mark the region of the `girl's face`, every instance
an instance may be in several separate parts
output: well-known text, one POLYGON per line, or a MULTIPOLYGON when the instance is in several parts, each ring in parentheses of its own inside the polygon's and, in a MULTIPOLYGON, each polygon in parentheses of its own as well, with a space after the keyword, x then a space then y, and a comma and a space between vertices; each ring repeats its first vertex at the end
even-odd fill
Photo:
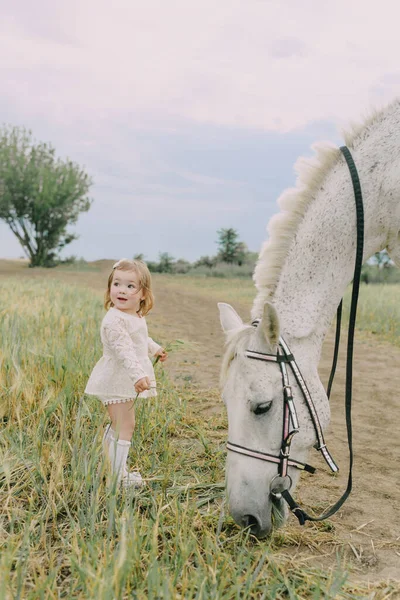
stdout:
POLYGON ((138 273, 134 270, 126 271, 115 269, 110 290, 110 298, 115 308, 130 314, 136 315, 140 307, 140 302, 144 297, 143 291, 140 287, 140 282, 138 273))

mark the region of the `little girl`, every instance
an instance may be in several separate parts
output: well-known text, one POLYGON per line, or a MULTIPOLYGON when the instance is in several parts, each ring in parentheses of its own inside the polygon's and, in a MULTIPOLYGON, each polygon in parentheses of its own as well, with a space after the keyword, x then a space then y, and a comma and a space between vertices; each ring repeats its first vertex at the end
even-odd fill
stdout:
POLYGON ((124 258, 115 263, 109 276, 105 299, 106 314, 102 322, 100 331, 103 348, 103 356, 93 369, 85 390, 87 394, 97 396, 107 408, 111 421, 103 435, 103 450, 110 461, 112 473, 116 473, 117 481, 126 486, 142 487, 143 483, 140 473, 127 471, 126 464, 135 424, 134 401, 138 394, 141 398, 156 397, 156 384, 153 367, 149 354, 163 362, 167 359, 167 352, 149 337, 144 316, 150 311, 153 305, 153 296, 151 288, 151 276, 146 264, 138 260, 129 260, 124 258))

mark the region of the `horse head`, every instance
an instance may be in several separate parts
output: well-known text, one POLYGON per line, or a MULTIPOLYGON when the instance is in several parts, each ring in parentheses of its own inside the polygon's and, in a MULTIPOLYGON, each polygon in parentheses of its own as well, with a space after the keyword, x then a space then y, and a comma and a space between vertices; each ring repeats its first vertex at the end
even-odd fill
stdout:
MULTIPOLYGON (((244 325, 240 317, 229 304, 219 303, 221 325, 227 337, 227 347, 221 374, 222 395, 228 413, 228 452, 226 469, 227 491, 230 513, 239 525, 247 527, 258 537, 266 537, 274 527, 283 524, 287 517, 287 508, 279 492, 279 486, 294 489, 299 477, 300 469, 290 465, 284 481, 279 475, 279 463, 284 437, 284 391, 281 371, 277 362, 251 359, 257 357, 277 355, 280 336, 279 318, 275 307, 266 301, 261 321, 255 326, 244 325), (259 458, 258 453, 272 458, 265 460, 259 458), (250 451, 243 455, 241 448, 250 451)), ((290 456, 301 464, 305 462, 309 449, 318 441, 297 381, 292 378, 290 384, 296 408, 296 416, 298 420, 298 430, 294 436, 290 456)), ((307 363, 307 345, 293 341, 292 348, 296 348, 296 357, 313 398, 318 405, 322 428, 329 422, 329 410, 326 395, 314 365, 307 363)))

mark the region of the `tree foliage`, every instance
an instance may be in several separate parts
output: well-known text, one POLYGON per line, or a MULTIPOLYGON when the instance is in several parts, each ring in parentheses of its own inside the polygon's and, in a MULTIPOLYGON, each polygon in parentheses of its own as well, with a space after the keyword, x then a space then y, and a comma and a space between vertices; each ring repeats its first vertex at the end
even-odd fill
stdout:
POLYGON ((173 264, 175 259, 169 253, 165 252, 159 254, 159 257, 158 272, 163 273, 172 273, 173 271, 173 264))
POLYGON ((0 218, 6 222, 19 241, 25 253, 30 260, 30 266, 51 266, 55 264, 59 251, 78 237, 67 231, 67 226, 76 223, 80 213, 89 210, 91 203, 87 195, 92 182, 90 177, 75 163, 68 159, 63 161, 55 156, 55 149, 49 144, 33 141, 31 132, 23 128, 3 127, 0 131, 0 218))
POLYGON ((239 234, 234 228, 222 228, 217 231, 218 237, 217 243, 219 248, 218 256, 218 260, 231 264, 236 264, 241 265, 245 258, 248 249, 244 243, 239 241, 239 234))

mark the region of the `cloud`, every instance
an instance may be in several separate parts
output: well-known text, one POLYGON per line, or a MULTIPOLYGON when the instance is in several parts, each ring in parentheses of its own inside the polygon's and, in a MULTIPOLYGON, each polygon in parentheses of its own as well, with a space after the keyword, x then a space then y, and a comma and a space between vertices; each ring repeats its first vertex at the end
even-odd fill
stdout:
MULTIPOLYGON (((397 28, 396 4, 393 0, 371 1, 354 0, 350 5, 344 0, 328 4, 305 0, 300 3, 293 0, 247 3, 236 1, 168 2, 115 0, 110 15, 110 4, 104 0, 86 0, 55 4, 39 0, 34 7, 28 0, 11 4, 2 23, 0 64, 8 75, 2 88, 28 114, 45 114, 56 122, 63 120, 73 122, 78 118, 110 119, 117 113, 128 113, 135 124, 161 121, 172 124, 181 119, 229 126, 248 127, 287 131, 319 119, 354 119, 373 102, 382 100, 382 93, 374 94, 374 85, 396 69, 400 46, 397 28)), ((400 91, 400 82, 383 92, 385 102, 400 91)))
POLYGON ((273 40, 270 45, 270 56, 277 58, 283 58, 281 59, 289 58, 293 56, 304 56, 307 52, 307 46, 305 42, 301 40, 294 38, 284 38, 273 40))
MULTIPOLYGON (((276 209, 275 200, 285 186, 293 184, 293 162, 320 138, 340 142, 336 128, 365 114, 371 105, 381 106, 400 94, 397 4, 394 0, 339 0, 330 3, 307 0, 270 0, 244 3, 240 0, 172 0, 168 2, 129 0, 70 0, 66 2, 15 0, 0 9, 0 110, 3 121, 30 127, 38 139, 52 142, 61 156, 68 156, 86 167, 95 180, 93 208, 79 220, 77 228, 81 238, 66 251, 91 258, 130 254, 126 244, 154 259, 160 250, 190 258, 215 251, 215 229, 233 225, 251 249, 257 250, 264 238, 266 222, 276 209)), ((0 256, 21 253, 4 225, 0 225, 0 256)))

